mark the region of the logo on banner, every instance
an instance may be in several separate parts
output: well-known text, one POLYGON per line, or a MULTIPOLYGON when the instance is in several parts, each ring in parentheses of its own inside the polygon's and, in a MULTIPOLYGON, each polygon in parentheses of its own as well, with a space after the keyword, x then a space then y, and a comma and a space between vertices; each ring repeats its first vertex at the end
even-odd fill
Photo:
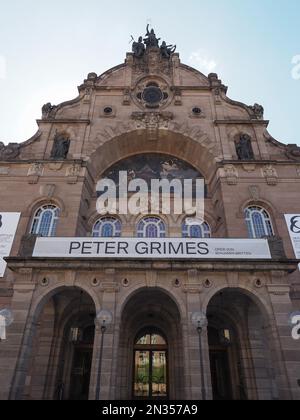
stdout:
POLYGON ((296 312, 298 313, 293 313, 290 318, 290 323, 292 327, 292 338, 295 340, 299 340, 300 338, 300 312, 296 312))
POLYGON ((6 338, 6 327, 5 320, 4 316, 0 315, 0 340, 5 340, 6 338))
POLYGON ((0 213, 0 278, 4 277, 6 267, 6 263, 4 260, 4 258, 9 256, 11 251, 12 246, 16 232, 20 216, 20 213, 0 213))
POLYGON ((294 216, 291 220, 291 222, 290 229, 292 233, 296 234, 300 234, 300 216, 294 216))
MULTIPOLYGON (((285 217, 287 226, 289 233, 290 238, 292 243, 295 255, 298 260, 300 260, 300 214, 286 214, 285 217)), ((300 269, 300 264, 299 266, 299 271, 300 269)))

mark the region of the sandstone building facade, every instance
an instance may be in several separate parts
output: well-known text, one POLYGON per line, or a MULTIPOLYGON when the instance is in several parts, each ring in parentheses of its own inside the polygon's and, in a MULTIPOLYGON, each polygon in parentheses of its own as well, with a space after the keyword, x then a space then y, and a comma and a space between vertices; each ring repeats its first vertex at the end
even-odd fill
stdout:
POLYGON ((300 399, 300 354, 299 341, 292 340, 288 314, 300 309, 300 276, 284 218, 285 214, 300 213, 300 149, 293 145, 287 146, 275 140, 267 131, 268 124, 259 105, 251 107, 229 99, 226 88, 216 74, 205 75, 181 63, 179 54, 154 44, 149 32, 149 43, 135 43, 133 53, 128 53, 125 62, 101 75, 90 73, 79 89, 79 97, 58 106, 44 105, 37 132, 28 142, 0 147, 0 212, 20 212, 21 216, 5 276, 0 281, 0 307, 12 308, 15 322, 7 329, 7 340, 0 342, 0 399, 102 399, 107 400, 143 398, 158 399, 300 399), (181 259, 50 258, 33 257, 36 236, 75 238, 103 237, 230 238, 246 239, 268 237, 272 259, 181 259), (188 228, 184 216, 99 216, 96 210, 96 183, 105 175, 121 169, 151 177, 155 172, 170 171, 170 167, 205 179, 205 222, 198 228, 188 228), (103 308, 112 314, 112 322, 104 332, 94 319, 103 308), (193 313, 206 313, 208 323, 199 334, 192 322, 193 313))

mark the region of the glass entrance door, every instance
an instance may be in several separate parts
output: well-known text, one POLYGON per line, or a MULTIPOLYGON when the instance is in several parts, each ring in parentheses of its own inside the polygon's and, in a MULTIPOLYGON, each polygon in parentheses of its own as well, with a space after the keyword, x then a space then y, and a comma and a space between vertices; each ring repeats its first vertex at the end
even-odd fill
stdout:
POLYGON ((95 326, 94 325, 86 327, 83 331, 82 334, 78 340, 74 345, 73 354, 73 358, 71 374, 70 380, 69 399, 72 400, 88 400, 89 396, 90 382, 93 351, 93 346, 95 330, 95 326))
POLYGON ((85 348, 77 347, 74 352, 74 357, 72 371, 71 375, 71 379, 70 400, 88 400, 89 394, 90 377, 91 371, 92 358, 93 348, 85 348))
POLYGON ((228 401, 233 400, 231 389, 231 385, 230 370, 228 356, 226 349, 222 349, 216 350, 210 350, 210 360, 212 380, 213 398, 215 400, 224 400, 228 401))
POLYGON ((136 343, 134 353, 134 380, 133 391, 135 399, 168 399, 168 370, 167 347, 166 341, 161 335, 149 333, 139 338, 136 343))

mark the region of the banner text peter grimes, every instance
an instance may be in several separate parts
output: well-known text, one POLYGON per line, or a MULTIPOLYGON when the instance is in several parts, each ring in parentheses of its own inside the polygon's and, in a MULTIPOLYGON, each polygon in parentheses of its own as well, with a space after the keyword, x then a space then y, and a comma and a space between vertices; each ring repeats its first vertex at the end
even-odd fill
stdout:
MULTIPOLYGON (((171 242, 155 242, 148 243, 141 241, 134 244, 134 252, 138 255, 209 255, 209 248, 207 242, 181 242, 175 244, 171 242)), ((69 254, 84 255, 118 255, 116 256, 125 255, 123 256, 129 255, 129 243, 125 241, 121 242, 107 242, 95 241, 77 242, 75 241, 70 243, 69 254)))

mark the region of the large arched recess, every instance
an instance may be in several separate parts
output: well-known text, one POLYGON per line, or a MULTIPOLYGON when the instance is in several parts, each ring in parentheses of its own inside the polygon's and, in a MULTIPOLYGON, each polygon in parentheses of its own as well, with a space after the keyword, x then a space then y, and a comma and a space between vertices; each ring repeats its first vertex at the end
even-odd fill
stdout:
POLYGON ((122 372, 122 375, 116 375, 116 393, 117 399, 124 400, 134 398, 133 393, 134 361, 134 344, 138 334, 142 331, 156 330, 161 332, 168 344, 168 395, 171 400, 179 400, 185 398, 183 340, 182 319, 180 307, 174 297, 164 289, 156 287, 157 288, 140 288, 128 296, 122 307, 120 325, 120 334, 118 348, 117 372, 122 372))
POLYGON ((181 159, 189 163, 201 172, 209 184, 210 178, 215 173, 216 167, 216 158, 213 154, 214 145, 205 134, 197 140, 179 133, 168 130, 160 130, 157 140, 153 141, 149 140, 146 130, 136 130, 113 138, 96 149, 89 158, 89 166, 92 176, 96 179, 100 177, 105 171, 118 161, 128 157, 144 153, 160 153, 173 156, 181 159))

